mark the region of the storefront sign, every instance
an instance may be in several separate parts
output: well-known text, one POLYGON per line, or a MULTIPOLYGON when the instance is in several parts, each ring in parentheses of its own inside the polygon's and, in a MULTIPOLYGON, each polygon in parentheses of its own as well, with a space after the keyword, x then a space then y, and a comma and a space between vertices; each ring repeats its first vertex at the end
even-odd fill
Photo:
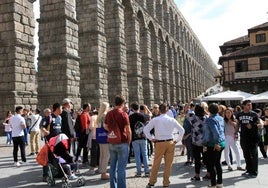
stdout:
POLYGON ((243 72, 235 73, 234 76, 235 79, 251 78, 264 77, 268 77, 268 70, 261 70, 257 71, 253 71, 243 72))

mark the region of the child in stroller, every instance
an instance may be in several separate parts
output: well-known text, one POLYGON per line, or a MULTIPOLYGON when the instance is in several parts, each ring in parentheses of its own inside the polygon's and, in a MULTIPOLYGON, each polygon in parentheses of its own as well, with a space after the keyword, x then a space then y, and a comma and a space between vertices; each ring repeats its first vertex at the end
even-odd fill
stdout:
POLYGON ((73 162, 73 157, 69 154, 68 147, 68 137, 64 134, 60 134, 51 138, 49 141, 48 146, 49 144, 48 159, 48 163, 47 167, 48 171, 48 175, 47 182, 49 186, 51 186, 55 185, 55 179, 53 178, 63 178, 63 183, 64 181, 63 187, 72 187, 68 180, 77 180, 77 182, 78 186, 82 186, 85 185, 85 179, 79 175, 78 170, 78 166, 77 164, 73 162), (74 173, 78 173, 78 177, 76 174, 74 173))

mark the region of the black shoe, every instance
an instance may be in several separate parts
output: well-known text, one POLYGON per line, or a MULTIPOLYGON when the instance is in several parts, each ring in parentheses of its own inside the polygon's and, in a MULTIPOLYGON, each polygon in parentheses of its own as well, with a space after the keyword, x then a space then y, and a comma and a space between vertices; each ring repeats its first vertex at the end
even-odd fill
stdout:
POLYGON ((249 175, 249 171, 248 173, 247 171, 241 174, 243 176, 248 176, 249 175))
POLYGON ((43 176, 43 180, 42 178, 43 182, 47 182, 47 176, 43 176))
POLYGON ((148 183, 146 187, 147 188, 153 188, 155 186, 148 183))
POLYGON ((205 181, 210 180, 210 178, 207 174, 203 177, 203 180, 207 180, 205 181))
POLYGON ((188 166, 192 165, 192 162, 190 161, 186 161, 188 162, 184 162, 186 163, 183 165, 188 166))
POLYGON ((192 181, 200 181, 200 177, 197 177, 195 176, 190 179, 192 181))
POLYGON ((31 153, 27 156, 34 156, 35 154, 36 153, 31 153))
POLYGON ((258 176, 255 174, 250 173, 246 176, 249 178, 256 178, 258 176))

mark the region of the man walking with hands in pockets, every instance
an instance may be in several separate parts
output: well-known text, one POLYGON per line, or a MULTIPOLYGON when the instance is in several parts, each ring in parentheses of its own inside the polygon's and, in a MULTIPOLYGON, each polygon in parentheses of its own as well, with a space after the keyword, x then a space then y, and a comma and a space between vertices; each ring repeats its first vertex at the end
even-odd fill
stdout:
POLYGON ((154 143, 155 151, 155 155, 152 168, 149 182, 146 188, 152 188, 157 181, 157 177, 162 158, 164 155, 164 161, 165 165, 163 177, 163 187, 169 187, 170 182, 169 179, 172 168, 172 164, 174 156, 175 150, 175 144, 180 141, 181 141, 185 131, 181 125, 175 119, 170 117, 166 114, 167 110, 167 104, 162 104, 159 106, 160 116, 154 118, 145 126, 143 131, 147 138, 154 143), (177 129, 179 133, 178 138, 174 139, 173 136, 174 129, 177 129), (154 136, 149 133, 154 128, 155 131, 154 136))

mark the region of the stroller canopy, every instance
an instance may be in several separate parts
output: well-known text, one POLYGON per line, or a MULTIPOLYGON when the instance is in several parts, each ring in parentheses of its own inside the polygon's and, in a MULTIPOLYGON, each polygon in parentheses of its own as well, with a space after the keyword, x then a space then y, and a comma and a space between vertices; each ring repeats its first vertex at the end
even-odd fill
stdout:
POLYGON ((49 144, 51 152, 54 152, 55 146, 56 146, 60 143, 64 146, 67 151, 69 146, 68 144, 68 140, 69 138, 64 134, 62 133, 58 135, 54 137, 53 137, 49 140, 49 144))

